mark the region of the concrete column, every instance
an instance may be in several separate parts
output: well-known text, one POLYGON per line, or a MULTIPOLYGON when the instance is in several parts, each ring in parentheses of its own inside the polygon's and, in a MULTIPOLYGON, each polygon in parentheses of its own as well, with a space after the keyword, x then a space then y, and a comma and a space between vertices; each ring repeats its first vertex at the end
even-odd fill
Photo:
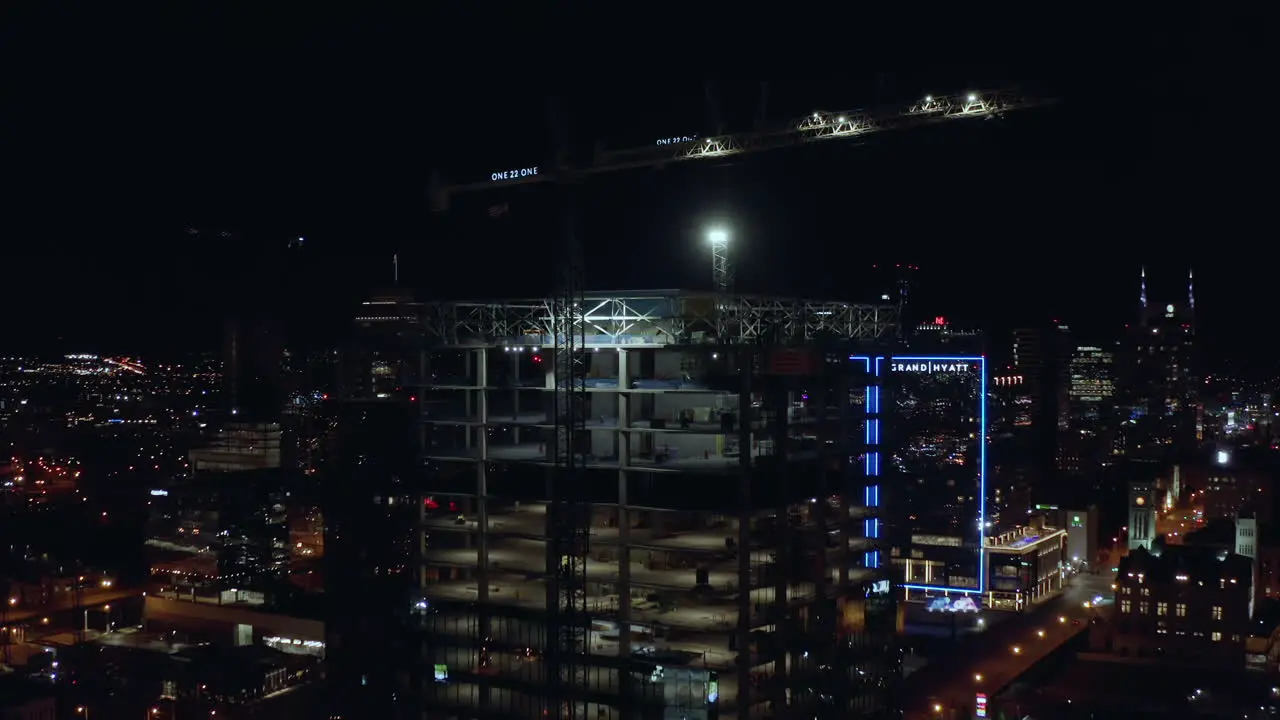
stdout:
MULTIPOLYGON (((620 390, 617 394, 618 429, 615 434, 619 461, 617 515, 619 538, 618 560, 619 568, 617 588, 619 593, 618 607, 619 639, 619 649, 624 669, 628 665, 632 652, 630 631, 631 617, 630 589, 631 551, 630 519, 628 489, 630 454, 630 439, 628 430, 630 394, 620 390)), ((620 685, 624 717, 635 715, 634 706, 629 700, 633 691, 630 673, 620 670, 620 685)), ((618 352, 618 370, 619 388, 627 389, 628 352, 624 349, 618 352)))
MULTIPOLYGON (((488 407, 487 390, 477 390, 477 411, 476 420, 479 424, 468 428, 468 436, 474 436, 477 450, 475 500, 475 507, 477 523, 477 534, 478 602, 483 603, 488 602, 489 590, 488 576, 489 572, 488 541, 489 533, 487 499, 487 486, 488 446, 487 439, 488 407)), ((487 386, 488 349, 474 350, 477 363, 477 385, 482 388, 487 386)))
POLYGON ((774 576, 771 616, 775 623, 775 635, 782 650, 775 656, 774 673, 775 679, 773 701, 780 714, 785 712, 789 689, 794 694, 791 670, 792 659, 797 653, 793 649, 793 622, 788 611, 788 589, 797 572, 792 563, 794 540, 785 493, 779 486, 785 482, 786 465, 788 461, 788 433, 791 393, 774 378, 765 379, 764 406, 772 411, 773 423, 766 431, 773 443, 773 456, 768 466, 769 477, 764 480, 775 492, 773 503, 778 520, 776 552, 777 564, 774 576))
MULTIPOLYGON (((520 412, 520 398, 521 364, 519 356, 516 356, 513 363, 512 379, 514 387, 512 393, 513 420, 518 419, 520 412)), ((521 441, 521 428, 517 425, 512 428, 512 434, 513 442, 518 445, 521 441)))
POLYGON ((738 720, 751 720, 751 705, 756 698, 750 681, 751 667, 750 647, 753 607, 750 590, 752 585, 751 546, 752 495, 751 432, 749 420, 751 408, 751 386, 754 358, 751 350, 740 349, 738 363, 741 386, 739 390, 737 419, 739 439, 738 536, 737 541, 738 563, 738 619, 736 637, 737 680, 741 699, 737 709, 738 720))
MULTIPOLYGON (((491 637, 491 613, 488 605, 490 592, 489 525, 487 501, 488 434, 486 429, 489 421, 487 388, 488 384, 488 348, 482 348, 475 351, 474 358, 476 365, 476 384, 480 389, 476 391, 477 425, 468 427, 468 436, 475 435, 478 450, 476 468, 475 502, 477 525, 476 535, 477 545, 477 604, 478 638, 491 637)), ((481 708, 488 708, 491 702, 491 687, 489 683, 480 683, 479 702, 481 708)))
POLYGON ((629 430, 631 415, 632 396, 626 390, 629 386, 629 351, 624 349, 619 352, 618 373, 619 386, 622 390, 617 393, 617 412, 618 420, 617 443, 618 455, 620 467, 625 468, 630 466, 631 435, 629 430))
MULTIPOLYGON (((851 516, 855 492, 862 493, 859 485, 855 480, 860 469, 853 448, 847 446, 846 441, 836 444, 842 456, 839 484, 840 499, 838 512, 839 526, 839 546, 837 557, 839 575, 838 580, 842 587, 848 587, 850 567, 854 556, 849 549, 849 543, 855 537, 853 520, 851 516), (855 460, 850 460, 851 455, 855 456, 855 460)), ((861 408, 851 407, 848 401, 849 384, 843 382, 839 387, 840 396, 837 400, 839 431, 839 437, 843 439, 854 437, 855 413, 864 412, 867 404, 865 399, 861 408)))
MULTIPOLYGON (((475 354, 470 351, 464 351, 464 368, 465 376, 472 381, 468 384, 472 388, 483 384, 478 379, 478 373, 472 373, 475 366, 475 354)), ((474 415, 475 395, 476 390, 468 389, 464 391, 464 409, 465 419, 470 420, 474 415)), ((473 446, 472 433, 468 432, 464 438, 465 447, 470 450, 473 446)))
MULTIPOLYGON (((834 452, 821 447, 817 451, 820 455, 820 459, 815 469, 816 475, 816 503, 810 503, 811 522, 817 529, 817 540, 820 551, 817 556, 818 560, 818 570, 815 581, 818 597, 825 598, 829 576, 827 542, 827 499, 831 493, 827 480, 827 461, 837 456, 838 452, 834 452)), ((816 390, 810 392, 810 408, 818 408, 820 425, 819 436, 822 437, 827 423, 831 421, 826 413, 828 393, 825 386, 820 385, 816 390)))

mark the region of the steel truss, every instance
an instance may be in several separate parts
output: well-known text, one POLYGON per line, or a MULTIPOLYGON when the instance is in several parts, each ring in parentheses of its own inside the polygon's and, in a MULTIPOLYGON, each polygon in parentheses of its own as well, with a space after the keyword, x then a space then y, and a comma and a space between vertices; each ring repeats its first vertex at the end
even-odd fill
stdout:
MULTIPOLYGON (((817 111, 769 129, 701 138, 680 138, 681 142, 672 142, 615 150, 598 149, 592 165, 574 170, 576 177, 704 159, 713 159, 798 146, 827 140, 849 139, 892 130, 902 130, 956 120, 997 117, 1006 112, 1028 109, 1045 105, 1052 101, 1009 90, 985 90, 951 95, 927 96, 910 106, 884 110, 817 111)), ((432 194, 436 207, 446 208, 452 194, 517 185, 556 182, 561 174, 549 169, 544 172, 508 180, 490 180, 446 186, 433 182, 432 194)))
POLYGON ((579 309, 569 307, 564 299, 425 303, 421 313, 431 343, 442 347, 493 346, 554 346, 570 332, 581 340, 581 347, 616 345, 669 345, 709 343, 732 345, 758 344, 764 340, 794 345, 822 338, 862 340, 886 338, 898 332, 899 306, 875 305, 748 295, 721 295, 672 291, 648 294, 585 295, 579 309))

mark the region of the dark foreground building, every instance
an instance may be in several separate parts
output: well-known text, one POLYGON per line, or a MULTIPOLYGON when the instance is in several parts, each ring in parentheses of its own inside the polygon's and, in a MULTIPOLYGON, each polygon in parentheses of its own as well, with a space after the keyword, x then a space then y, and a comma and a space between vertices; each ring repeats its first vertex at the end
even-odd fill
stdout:
POLYGON ((1244 667, 1245 642, 1251 629, 1253 566, 1250 558, 1212 547, 1170 546, 1157 542, 1149 549, 1136 549, 1120 562, 1116 576, 1115 612, 1108 634, 1109 649, 1121 655, 1144 657, 1168 657, 1187 662, 1244 667))

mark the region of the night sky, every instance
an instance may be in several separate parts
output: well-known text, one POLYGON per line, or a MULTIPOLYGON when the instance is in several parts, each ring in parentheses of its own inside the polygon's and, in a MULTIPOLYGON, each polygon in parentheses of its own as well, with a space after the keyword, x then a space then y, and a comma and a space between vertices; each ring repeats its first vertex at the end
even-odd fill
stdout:
POLYGON ((335 317, 391 278, 391 255, 400 253, 402 282, 423 297, 541 295, 551 288, 559 234, 557 192, 541 187, 464 197, 445 215, 431 213, 426 190, 432 172, 462 183, 504 166, 550 165, 553 145, 547 99, 559 98, 574 147, 646 145, 658 137, 709 132, 705 86, 710 79, 725 125, 744 128, 758 112, 760 81, 770 80, 769 116, 777 122, 818 109, 837 110, 1012 83, 1063 101, 1052 108, 972 123, 776 154, 740 163, 643 170, 592 181, 576 197, 591 287, 707 287, 710 266, 700 236, 713 223, 732 227, 740 290, 870 300, 869 269, 876 262, 921 264, 919 306, 969 325, 994 328, 1055 317, 1100 336, 1132 318, 1139 265, 1147 263, 1153 301, 1183 300, 1187 267, 1195 266, 1202 332, 1217 355, 1257 357, 1265 347, 1271 300, 1272 99, 1261 17, 1213 15, 1083 19, 1022 27, 981 25, 981 40, 923 41, 904 25, 864 26, 804 63, 777 46, 779 61, 766 64, 759 50, 718 53, 715 64, 675 58, 674 44, 614 22, 586 27, 581 20, 491 13, 491 17, 297 14, 182 10, 152 17, 113 10, 72 16, 50 4, 5 23, 0 101, 4 322, 0 353, 66 349, 157 353, 214 345, 221 316, 234 306, 305 307, 313 318, 335 317), (511 210, 495 220, 486 210, 504 201, 511 210), (288 252, 287 242, 306 236, 304 253, 288 252))

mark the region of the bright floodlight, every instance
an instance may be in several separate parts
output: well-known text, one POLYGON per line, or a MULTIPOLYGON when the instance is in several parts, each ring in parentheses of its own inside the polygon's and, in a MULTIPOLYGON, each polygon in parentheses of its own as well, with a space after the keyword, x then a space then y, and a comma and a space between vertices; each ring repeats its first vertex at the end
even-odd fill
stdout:
POLYGON ((977 97, 976 94, 970 93, 967 98, 968 102, 972 103, 977 101, 977 97))
POLYGON ((728 238, 728 232, 722 229, 715 229, 708 232, 708 238, 711 243, 717 245, 727 244, 728 238))

